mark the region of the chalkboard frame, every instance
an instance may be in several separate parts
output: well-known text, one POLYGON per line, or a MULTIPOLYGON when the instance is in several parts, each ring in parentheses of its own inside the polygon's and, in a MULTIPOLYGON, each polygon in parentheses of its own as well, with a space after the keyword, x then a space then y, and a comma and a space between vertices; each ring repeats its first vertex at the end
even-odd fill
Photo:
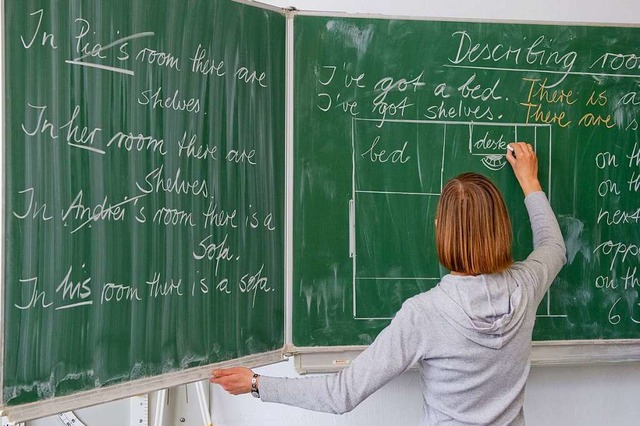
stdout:
MULTIPOLYGON (((577 366, 593 364, 614 363, 635 363, 640 362, 640 342, 634 339, 628 340, 593 340, 555 341, 533 342, 532 346, 531 361, 532 366, 577 366)), ((296 371, 300 374, 308 374, 331 373, 337 372, 348 366, 367 346, 335 346, 313 347, 299 347, 288 345, 286 356, 294 357, 296 371)))
MULTIPOLYGON (((5 105, 6 65, 4 59, 0 68, 0 108, 0 145, 2 145, 0 152, 0 200, 2 200, 2 205, 0 209, 0 257, 1 261, 0 266, 0 350, 4 351, 5 333, 5 321, 4 317, 5 295, 5 284, 4 280, 5 272, 5 218, 6 214, 5 209, 5 148, 4 150, 6 129, 5 120, 5 105)), ((0 51, 4 57, 5 47, 5 4, 4 0, 0 6, 0 51)), ((4 356, 0 354, 0 389, 4 389, 4 356)), ((0 416, 3 415, 3 397, 0 397, 0 416)))
MULTIPOLYGON (((533 366, 560 365, 570 366, 607 363, 640 362, 640 338, 634 339, 552 340, 532 342, 531 362, 533 366)), ((312 374, 337 372, 348 366, 353 359, 368 347, 359 345, 313 346, 298 346, 293 343, 293 325, 287 324, 285 335, 285 357, 294 357, 295 367, 299 374, 312 374)), ((456 17, 436 17, 337 12, 312 11, 294 10, 286 17, 293 29, 296 16, 338 18, 383 19, 391 20, 457 22, 470 23, 552 25, 592 26, 620 28, 640 28, 640 24, 621 23, 500 19, 480 19, 456 17)), ((286 315, 293 315, 293 271, 287 268, 287 303, 285 307, 286 315)), ((292 69, 295 61, 294 31, 288 32, 287 61, 292 69)), ((292 189, 287 193, 287 214, 294 208, 292 189)), ((289 136, 294 147, 294 124, 292 119, 289 136)), ((287 239, 286 244, 288 251, 293 253, 293 241, 287 239)), ((290 100, 287 96, 287 104, 293 113, 293 94, 290 100)), ((291 228, 291 236, 293 231, 293 222, 286 222, 291 228)), ((291 91, 294 89, 292 76, 291 91)), ((291 172, 293 176, 293 164, 291 164, 291 172)))
MULTIPOLYGON (((136 396, 208 379, 213 369, 220 368, 242 367, 253 368, 277 363, 285 360, 286 341, 282 348, 210 364, 120 383, 101 388, 79 391, 71 394, 33 402, 8 406, 4 404, 2 392, 4 388, 4 357, 0 352, 0 417, 9 421, 15 424, 78 409, 136 396)), ((0 151, 0 197, 2 204, 0 211, 0 257, 2 261, 0 268, 0 348, 3 352, 5 342, 5 285, 4 280, 6 263, 5 230, 6 208, 5 165, 6 105, 5 90, 7 83, 6 63, 4 59, 5 47, 5 13, 6 1, 0 3, 0 52, 3 56, 0 72, 0 140, 2 144, 0 151)), ((287 9, 250 0, 229 0, 227 1, 277 13, 285 17, 290 13, 287 9)), ((286 271, 285 268, 284 296, 282 301, 284 306, 287 296, 286 271)), ((285 255, 283 265, 286 269, 288 260, 285 255)), ((288 231, 285 219, 285 238, 288 231)), ((286 329, 287 314, 284 311, 286 329)), ((287 84, 284 90, 289 91, 287 84)), ((287 156, 288 149, 284 149, 287 156)), ((288 20, 284 21, 288 26, 288 20)))

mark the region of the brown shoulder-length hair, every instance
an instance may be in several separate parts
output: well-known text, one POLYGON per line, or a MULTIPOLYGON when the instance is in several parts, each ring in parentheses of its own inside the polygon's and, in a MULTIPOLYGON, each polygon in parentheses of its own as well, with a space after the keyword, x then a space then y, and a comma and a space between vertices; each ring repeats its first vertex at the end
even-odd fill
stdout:
POLYGON ((440 263, 446 268, 452 271, 470 275, 488 274, 502 272, 513 263, 511 252, 512 234, 509 216, 501 193, 490 180, 481 175, 473 173, 464 173, 451 180, 445 185, 438 203, 436 215, 436 248, 440 263))

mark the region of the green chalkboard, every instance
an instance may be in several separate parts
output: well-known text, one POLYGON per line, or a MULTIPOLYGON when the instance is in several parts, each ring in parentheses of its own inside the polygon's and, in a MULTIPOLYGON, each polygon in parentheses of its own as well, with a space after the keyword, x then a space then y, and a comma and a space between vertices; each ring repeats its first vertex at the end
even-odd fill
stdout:
POLYGON ((17 405, 279 349, 284 345, 284 115, 285 19, 282 14, 224 0, 85 0, 35 1, 9 0, 4 2, 5 31, 4 204, 4 328, 2 404, 17 405))
POLYGON ((438 264, 434 246, 434 212, 443 182, 464 171, 476 171, 488 176, 502 189, 510 210, 515 239, 514 257, 522 260, 531 249, 530 229, 520 190, 503 155, 506 143, 519 139, 534 144, 540 160, 540 178, 560 221, 568 250, 568 263, 539 308, 534 340, 640 339, 640 248, 640 116, 640 28, 495 23, 437 22, 375 18, 300 16, 295 20, 295 98, 293 344, 298 347, 364 345, 371 342, 407 298, 433 287, 445 272, 438 264))

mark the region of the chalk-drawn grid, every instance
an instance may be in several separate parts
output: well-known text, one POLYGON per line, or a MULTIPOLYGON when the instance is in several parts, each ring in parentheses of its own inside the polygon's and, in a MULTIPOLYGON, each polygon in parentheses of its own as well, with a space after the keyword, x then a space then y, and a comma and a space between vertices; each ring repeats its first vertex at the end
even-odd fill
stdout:
MULTIPOLYGON (((388 120, 381 127, 378 120, 354 119, 352 130, 352 200, 350 204, 350 253, 353 264, 353 317, 361 320, 390 319, 404 300, 437 284, 442 273, 432 248, 434 243, 434 227, 432 221, 440 192, 446 180, 464 171, 475 171, 485 174, 503 174, 506 163, 503 144, 477 144, 502 134, 504 141, 523 140, 531 142, 537 152, 545 151, 551 164, 551 127, 547 125, 527 125, 516 123, 443 122, 412 120, 388 120), (406 135, 415 135, 414 139, 408 141, 406 135), (455 162, 452 158, 461 159, 466 157, 465 161, 455 162), (469 157, 475 157, 478 161, 470 161, 469 157)), ((546 312, 540 316, 565 316, 551 314, 550 296, 546 298, 546 312)), ((547 182, 551 182, 551 166, 539 172, 547 174, 547 182)))

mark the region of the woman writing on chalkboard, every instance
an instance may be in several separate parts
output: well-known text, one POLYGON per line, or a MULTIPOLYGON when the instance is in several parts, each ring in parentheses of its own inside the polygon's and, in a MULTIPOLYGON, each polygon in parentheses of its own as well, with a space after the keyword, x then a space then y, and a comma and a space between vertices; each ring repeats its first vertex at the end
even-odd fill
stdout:
POLYGON ((436 214, 436 243, 439 260, 451 273, 443 277, 437 287, 407 300, 390 324, 364 352, 345 370, 337 374, 295 379, 258 376, 246 367, 214 370, 211 380, 233 394, 251 392, 265 401, 282 403, 319 411, 342 413, 350 411, 374 391, 415 364, 420 367, 424 402, 423 424, 524 425, 523 405, 525 384, 529 373, 532 333, 537 307, 566 260, 564 243, 557 221, 537 178, 537 158, 530 145, 523 143, 512 143, 506 156, 523 191, 533 233, 534 249, 525 261, 513 263, 511 253, 511 228, 507 211, 501 194, 489 180, 477 174, 463 174, 449 181, 442 191, 436 214))

